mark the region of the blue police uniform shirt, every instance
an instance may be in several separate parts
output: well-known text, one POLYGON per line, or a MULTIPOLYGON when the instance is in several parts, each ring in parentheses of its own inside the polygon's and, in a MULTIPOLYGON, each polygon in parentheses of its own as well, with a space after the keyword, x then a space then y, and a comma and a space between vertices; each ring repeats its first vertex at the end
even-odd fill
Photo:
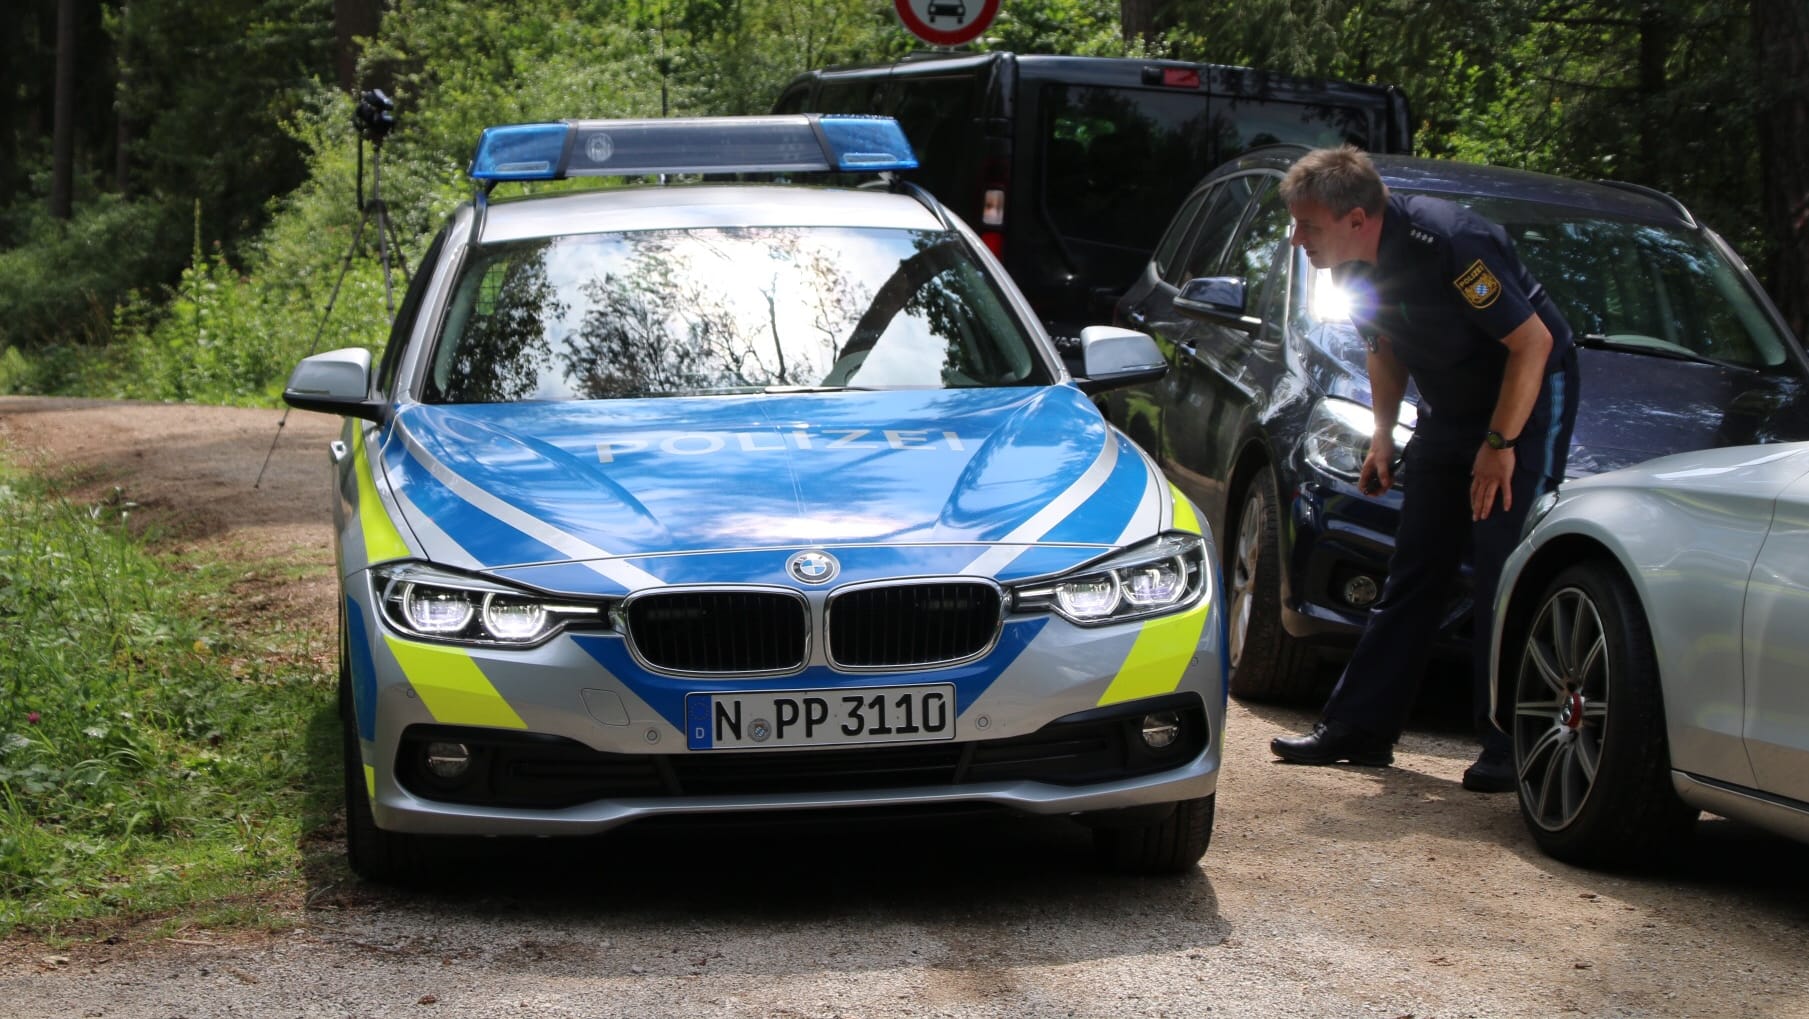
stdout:
POLYGON ((1543 288, 1518 259, 1511 239, 1499 225, 1455 203, 1430 196, 1389 194, 1375 264, 1352 262, 1333 268, 1333 276, 1351 295, 1353 324, 1373 347, 1378 336, 1389 339, 1393 353, 1406 368, 1419 394, 1417 434, 1472 445, 1481 441, 1499 396, 1508 350, 1500 341, 1536 312, 1554 338, 1546 371, 1558 369, 1573 344, 1572 331, 1543 288))

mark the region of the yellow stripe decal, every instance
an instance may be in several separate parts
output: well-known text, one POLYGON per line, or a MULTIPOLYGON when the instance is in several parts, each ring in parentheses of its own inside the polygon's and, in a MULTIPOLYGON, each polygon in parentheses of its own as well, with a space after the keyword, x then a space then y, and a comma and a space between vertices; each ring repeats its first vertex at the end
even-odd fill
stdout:
POLYGON ((1197 534, 1202 533, 1197 516, 1189 500, 1176 488, 1171 484, 1170 488, 1174 512, 1173 526, 1174 530, 1197 534))
POLYGON ((373 471, 367 453, 362 429, 354 429, 354 469, 358 490, 358 515, 363 537, 367 564, 408 557, 410 553, 409 548, 391 520, 377 493, 373 471))
POLYGON ((1144 624, 1119 671, 1097 703, 1102 706, 1173 692, 1178 688, 1187 668, 1197 652, 1201 635, 1210 612, 1211 600, 1207 598, 1192 610, 1177 615, 1162 617, 1144 624))
POLYGON ((468 655, 458 650, 400 641, 386 635, 386 642, 402 668, 411 686, 436 721, 445 724, 525 729, 526 725, 468 655))
POLYGON ((364 777, 367 794, 371 802, 375 803, 375 785, 376 783, 374 766, 368 764, 363 766, 364 777))

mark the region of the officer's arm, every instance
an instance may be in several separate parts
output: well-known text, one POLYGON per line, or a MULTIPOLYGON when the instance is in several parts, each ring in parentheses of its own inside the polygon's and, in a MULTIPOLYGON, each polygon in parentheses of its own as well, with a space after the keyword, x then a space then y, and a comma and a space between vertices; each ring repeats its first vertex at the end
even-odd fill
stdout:
POLYGON ((1490 427, 1508 439, 1515 439, 1520 435, 1531 412, 1541 387, 1553 340, 1548 328, 1535 312, 1500 341, 1509 349, 1500 393, 1490 421, 1490 427))
MULTIPOLYGON (((1508 439, 1519 439, 1539 393, 1553 340, 1549 331, 1535 312, 1501 340, 1509 352, 1498 399, 1490 420, 1490 428, 1508 439)), ((1513 448, 1495 449, 1485 442, 1479 447, 1473 468, 1471 494, 1473 519, 1479 520, 1487 517, 1499 501, 1503 511, 1512 510, 1511 480, 1516 458, 1513 448)))
POLYGON ((1367 357, 1367 365, 1375 424, 1369 450, 1360 469, 1359 484, 1363 491, 1370 494, 1380 494, 1392 487, 1392 468, 1394 461, 1393 431, 1398 420, 1400 403, 1404 397, 1409 376, 1406 367, 1392 352, 1390 341, 1385 337, 1379 337, 1370 347, 1367 357))

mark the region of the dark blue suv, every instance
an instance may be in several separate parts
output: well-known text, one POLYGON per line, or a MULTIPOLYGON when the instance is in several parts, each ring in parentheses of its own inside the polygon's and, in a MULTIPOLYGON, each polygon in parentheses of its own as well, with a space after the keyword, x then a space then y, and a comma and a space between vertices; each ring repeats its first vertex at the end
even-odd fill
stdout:
MULTIPOLYGON (((1233 692, 1247 697, 1292 697, 1318 692, 1326 652, 1347 652, 1382 586, 1398 517, 1399 491, 1372 499, 1355 482, 1373 427, 1364 346, 1344 316, 1337 287, 1288 243, 1291 221, 1275 186, 1305 147, 1277 146, 1253 151, 1213 171, 1185 200, 1140 278, 1116 305, 1118 324, 1152 333, 1171 366, 1161 381, 1099 397, 1109 417, 1156 457, 1172 480, 1206 512, 1225 563, 1233 692)), ((1581 408, 1568 465, 1571 476, 1601 472, 1672 452, 1735 444, 1809 438, 1809 359, 1733 250, 1670 196, 1634 185, 1584 182, 1472 164, 1378 155, 1374 161, 1390 189, 1436 195, 1468 205, 1507 228, 1522 258, 1561 307, 1580 345, 1581 408)), ((1470 597, 1462 588, 1453 591, 1440 642, 1455 652, 1467 641, 1470 597)), ((1410 439, 1414 408, 1403 405, 1397 449, 1410 439)))

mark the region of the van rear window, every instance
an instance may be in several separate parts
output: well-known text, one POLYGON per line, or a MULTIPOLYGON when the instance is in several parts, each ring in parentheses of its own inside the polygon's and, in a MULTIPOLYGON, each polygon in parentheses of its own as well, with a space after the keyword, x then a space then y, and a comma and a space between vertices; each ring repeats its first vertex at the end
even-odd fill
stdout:
POLYGON ((1048 85, 1041 94, 1045 211, 1060 233, 1080 239, 1145 251, 1153 250, 1159 234, 1196 181, 1216 163, 1217 138, 1205 95, 1140 89, 1059 85, 1048 85))

